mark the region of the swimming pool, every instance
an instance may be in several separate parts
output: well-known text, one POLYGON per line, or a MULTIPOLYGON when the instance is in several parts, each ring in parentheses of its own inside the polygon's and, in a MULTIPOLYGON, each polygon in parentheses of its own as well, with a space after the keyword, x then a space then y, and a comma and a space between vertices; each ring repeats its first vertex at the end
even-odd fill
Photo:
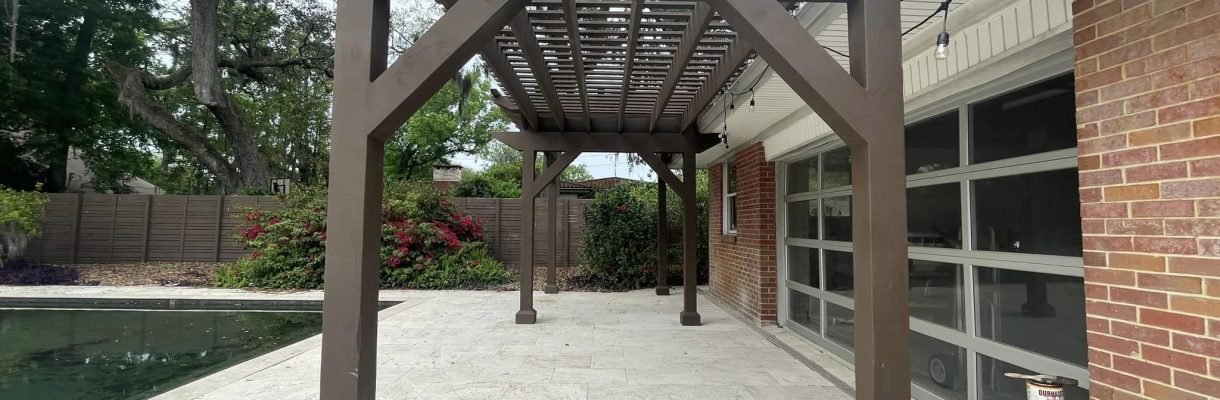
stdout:
POLYGON ((145 399, 209 374, 317 334, 321 331, 322 315, 316 312, 110 310, 0 309, 0 399, 91 399, 145 399))

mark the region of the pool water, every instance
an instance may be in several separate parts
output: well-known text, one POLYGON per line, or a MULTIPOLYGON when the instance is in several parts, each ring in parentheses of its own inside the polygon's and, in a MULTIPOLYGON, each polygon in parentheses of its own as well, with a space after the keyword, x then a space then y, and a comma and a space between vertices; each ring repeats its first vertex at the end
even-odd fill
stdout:
POLYGON ((48 400, 71 399, 145 399, 209 374, 319 333, 322 321, 321 313, 295 312, 142 311, 122 310, 48 310, 0 309, 0 400, 27 399, 48 400))

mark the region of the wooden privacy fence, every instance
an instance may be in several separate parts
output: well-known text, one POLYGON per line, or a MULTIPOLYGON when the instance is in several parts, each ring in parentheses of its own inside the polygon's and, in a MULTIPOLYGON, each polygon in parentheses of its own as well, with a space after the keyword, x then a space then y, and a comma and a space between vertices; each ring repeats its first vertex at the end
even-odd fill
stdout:
MULTIPOLYGON (((219 262, 236 260, 250 252, 233 236, 244 224, 244 212, 251 207, 276 208, 281 204, 275 197, 265 196, 64 194, 50 194, 42 225, 43 235, 30 241, 25 254, 26 259, 40 263, 89 263, 168 262, 219 262)), ((521 207, 519 199, 456 198, 454 203, 468 213, 483 219, 486 239, 495 258, 509 265, 516 265, 520 262, 521 207)), ((558 204, 558 226, 555 246, 559 251, 558 266, 572 266, 581 263, 584 206, 593 200, 559 199, 558 204)), ((535 265, 546 265, 550 247, 545 238, 546 207, 544 199, 538 199, 535 212, 535 265)))

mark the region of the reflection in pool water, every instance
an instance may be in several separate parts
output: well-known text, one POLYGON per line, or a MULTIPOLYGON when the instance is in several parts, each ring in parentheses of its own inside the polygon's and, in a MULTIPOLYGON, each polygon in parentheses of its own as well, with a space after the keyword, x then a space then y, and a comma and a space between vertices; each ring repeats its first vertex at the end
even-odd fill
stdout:
POLYGON ((26 310, 0 309, 0 399, 144 399, 320 332, 322 317, 320 313, 286 312, 229 312, 86 310, 26 310))

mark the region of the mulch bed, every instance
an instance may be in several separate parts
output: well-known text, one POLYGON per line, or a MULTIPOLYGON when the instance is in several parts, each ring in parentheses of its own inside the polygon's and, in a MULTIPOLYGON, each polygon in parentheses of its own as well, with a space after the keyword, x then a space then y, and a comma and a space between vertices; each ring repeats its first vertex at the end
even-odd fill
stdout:
POLYGON ((44 285, 121 286, 181 286, 204 287, 211 286, 216 271, 223 263, 186 262, 181 263, 169 263, 92 264, 58 265, 34 265, 26 263, 13 263, 0 269, 0 285, 44 285))

